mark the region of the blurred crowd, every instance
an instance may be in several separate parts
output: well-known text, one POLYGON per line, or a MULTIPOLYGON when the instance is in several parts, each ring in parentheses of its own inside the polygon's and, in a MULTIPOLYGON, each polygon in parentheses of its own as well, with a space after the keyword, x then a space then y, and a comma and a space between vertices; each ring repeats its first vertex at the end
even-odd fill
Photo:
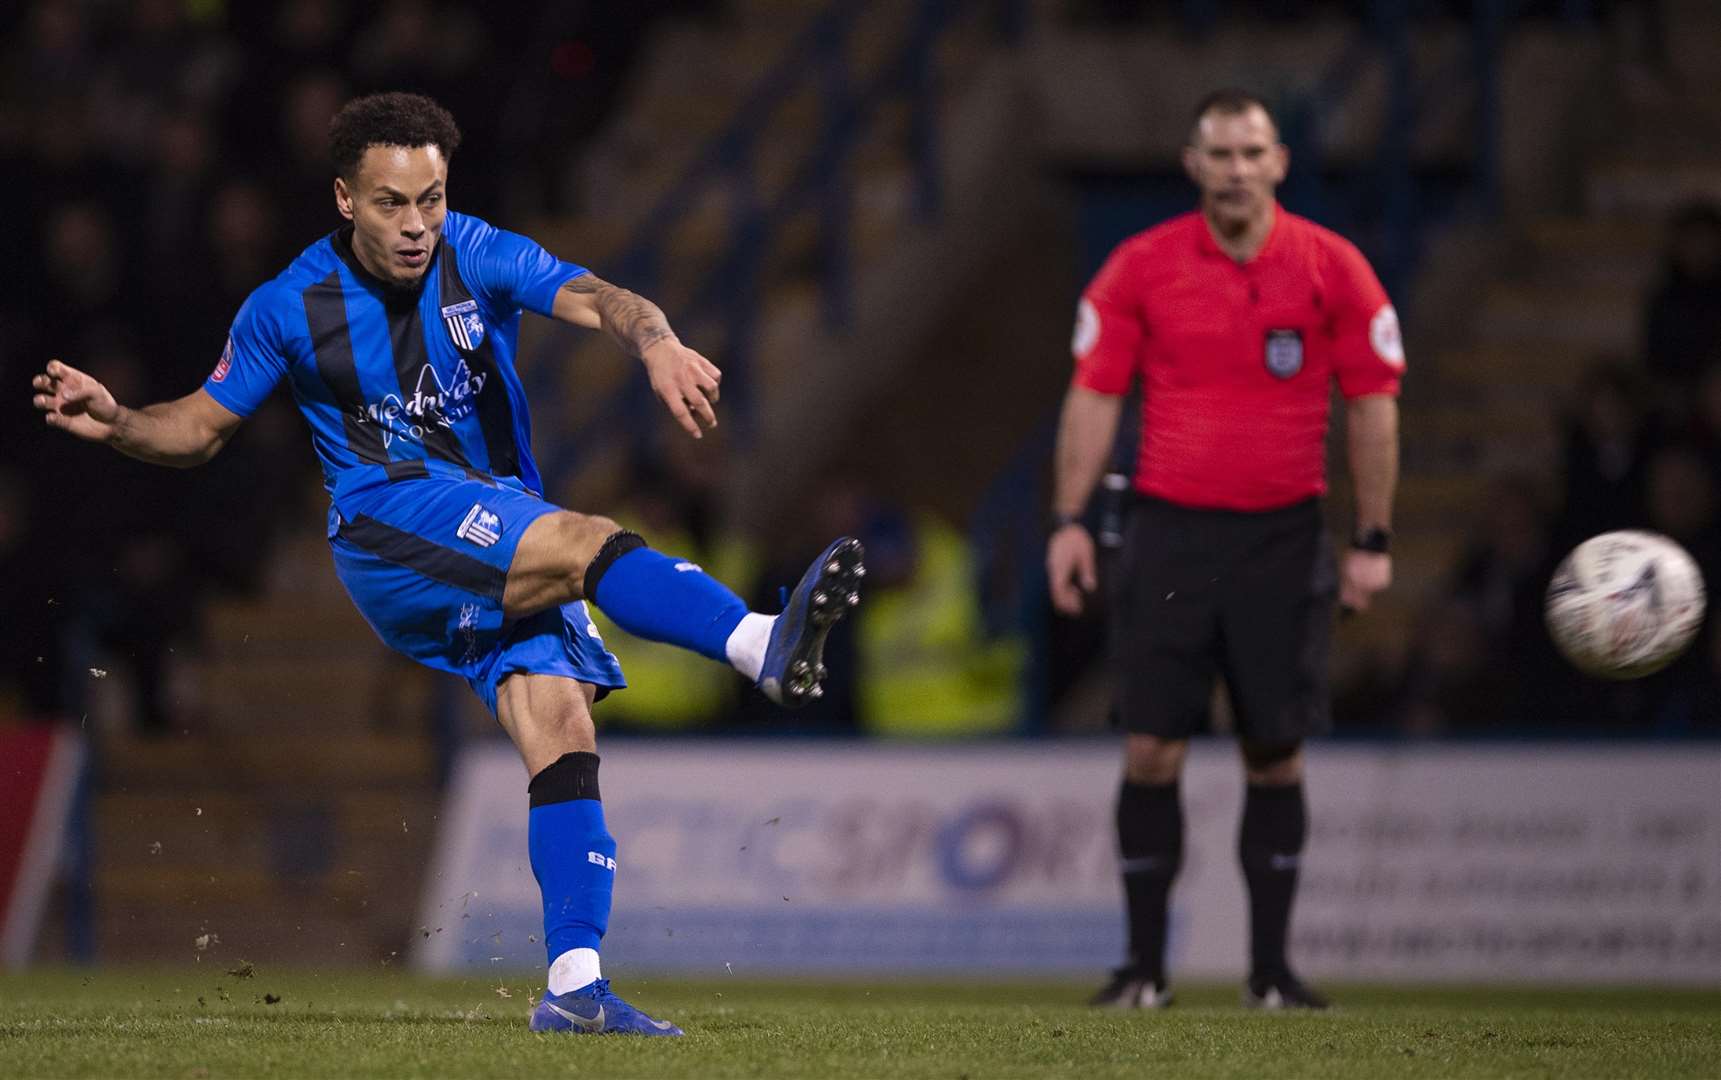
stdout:
MULTIPOLYGON (((462 163, 450 185, 461 209, 510 224, 573 208, 571 154, 613 104, 649 21, 670 14, 724 17, 717 0, 664 0, 634 5, 312 0, 249 4, 171 0, 41 0, 0 17, 0 179, 16 210, 0 303, 0 380, 6 451, 0 459, 0 557, 11 615, 0 630, 0 715, 76 718, 87 711, 92 678, 114 666, 129 697, 120 711, 145 735, 196 726, 169 683, 178 660, 198 652, 201 613, 211 597, 256 595, 265 589, 274 546, 283 531, 321 521, 317 477, 302 420, 284 393, 274 396, 213 462, 188 473, 136 463, 47 429, 29 404, 28 379, 55 356, 102 379, 122 402, 137 404, 191 393, 216 363, 229 321, 247 294, 336 224, 326 152, 327 121, 349 96, 391 88, 427 92, 449 107, 463 127, 462 163)), ((823 701, 770 731, 860 735, 914 715, 902 698, 934 687, 950 706, 937 711, 952 732, 1008 730, 1015 720, 1019 645, 995 645, 973 630, 979 618, 967 539, 950 524, 917 520, 873 498, 860 478, 834 478, 810 514, 757 547, 723 533, 714 464, 666 438, 641 448, 614 513, 667 547, 708 563, 769 610, 826 535, 857 531, 871 548, 870 619, 843 627, 831 645, 834 677, 823 701)), ((613 729, 762 729, 767 718, 726 672, 704 661, 630 641, 621 646, 635 687, 605 708, 613 729)))
POLYGON ((1358 688, 1347 714, 1413 734, 1524 732, 1673 735, 1721 733, 1721 634, 1712 590, 1708 615, 1693 646, 1668 669, 1643 679, 1616 683, 1581 676, 1557 655, 1543 623, 1543 597, 1554 568, 1573 546, 1598 533, 1618 529, 1649 529, 1675 539, 1695 559, 1711 590, 1721 584, 1721 206, 1703 202, 1680 209, 1668 222, 1664 260, 1642 311, 1643 356, 1601 357, 1577 379, 1563 419, 1559 473, 1552 487, 1540 477, 1504 474, 1494 477, 1464 551, 1439 600, 1421 614, 1415 645, 1401 679, 1358 688))
MULTIPOLYGON (((721 5, 697 0, 634 5, 312 0, 247 4, 174 0, 40 0, 0 18, 0 180, 15 211, 0 297, 0 561, 10 616, 0 623, 0 715, 77 716, 95 667, 124 664, 135 724, 158 734, 177 723, 167 683, 175 650, 195 650, 205 600, 261 592, 281 530, 319 519, 313 458, 293 404, 278 394, 213 463, 188 474, 129 461, 47 430, 28 403, 28 378, 53 356, 93 373, 130 404, 179 396, 196 388, 219 356, 228 322, 247 293, 335 224, 325 146, 327 120, 348 96, 387 88, 427 91, 452 108, 466 134, 454 190, 461 209, 511 222, 571 209, 566 154, 613 103, 648 18, 721 5)), ((1577 541, 1609 528, 1652 527, 1687 546, 1711 582, 1721 582, 1721 209, 1701 204, 1670 222, 1666 263, 1644 309, 1645 356, 1599 359, 1573 391, 1559 491, 1538 478, 1500 476, 1441 600, 1422 613, 1407 664, 1345 689, 1338 716, 1352 730, 1467 734, 1544 729, 1681 733, 1721 725, 1721 637, 1711 616, 1697 645, 1667 672, 1630 685, 1583 680, 1555 655, 1541 624, 1542 593, 1555 562, 1577 541)), ((605 707, 614 727, 860 734, 972 734, 1017 731, 1025 714, 1103 716, 1104 707, 1066 707, 1105 646, 1096 625, 1065 626, 1034 641, 1033 543, 1011 558, 975 545, 955 523, 893 505, 862 472, 829 477, 810 512, 752 546, 722 532, 714 464, 665 439, 638 457, 615 516, 753 592, 747 599, 769 611, 823 537, 852 531, 869 544, 869 602, 834 636, 827 699, 789 719, 766 716, 722 669, 659 649, 624 652, 635 687, 605 707)), ((1123 18, 1152 6, 1073 4, 1072 17, 1123 18)))
POLYGON ((612 103, 647 19, 696 4, 563 5, 445 0, 224 2, 39 0, 0 12, 0 183, 13 213, 0 291, 0 412, 0 559, 10 612, 0 633, 0 711, 65 716, 81 710, 89 669, 111 657, 127 666, 138 721, 147 731, 166 728, 169 711, 162 685, 172 649, 194 647, 199 604, 212 594, 256 591, 282 523, 303 520, 315 465, 294 406, 278 394, 214 462, 189 474, 142 465, 48 430, 29 404, 28 379, 55 356, 102 379, 122 402, 137 404, 180 396, 197 388, 220 355, 227 326, 245 295, 336 224, 326 147, 327 121, 351 94, 405 88, 435 95, 462 121, 466 162, 453 183, 461 208, 482 215, 534 215, 559 208, 563 155, 612 103), (507 110, 515 96, 536 108, 507 110))

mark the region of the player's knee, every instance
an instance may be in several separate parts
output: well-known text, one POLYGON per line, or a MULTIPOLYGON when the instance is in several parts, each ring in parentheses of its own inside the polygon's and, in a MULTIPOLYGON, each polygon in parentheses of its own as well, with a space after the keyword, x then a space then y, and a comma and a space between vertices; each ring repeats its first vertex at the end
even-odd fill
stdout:
POLYGON ((569 573, 576 578, 582 575, 609 537, 624 530, 614 521, 606 517, 584 514, 572 511, 560 511, 547 518, 552 532, 548 538, 553 550, 559 554, 558 562, 565 565, 569 573))
POLYGON ((587 555, 587 561, 595 557, 607 539, 625 530, 616 522, 608 517, 565 511, 569 529, 573 533, 571 546, 587 555))
POLYGON ((1131 783, 1147 785, 1160 785, 1172 783, 1178 779, 1187 749, 1187 741, 1162 739, 1154 736, 1131 734, 1125 738, 1125 775, 1131 783))
POLYGON ((1243 740, 1240 747, 1251 782, 1267 784, 1293 784, 1301 778, 1302 758, 1300 741, 1267 743, 1243 740))

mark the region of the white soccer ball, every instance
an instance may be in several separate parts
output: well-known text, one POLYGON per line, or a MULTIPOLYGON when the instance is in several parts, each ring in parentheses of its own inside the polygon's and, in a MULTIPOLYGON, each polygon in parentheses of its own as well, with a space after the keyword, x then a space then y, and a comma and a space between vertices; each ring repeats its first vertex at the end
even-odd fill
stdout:
POLYGON ((1579 544, 1557 567, 1546 593, 1545 617, 1552 639, 1571 664, 1591 675, 1613 679, 1632 679, 1653 673, 1671 663, 1689 646, 1704 617, 1705 585, 1696 563, 1680 545, 1663 535, 1647 531, 1625 530, 1600 534, 1579 544))

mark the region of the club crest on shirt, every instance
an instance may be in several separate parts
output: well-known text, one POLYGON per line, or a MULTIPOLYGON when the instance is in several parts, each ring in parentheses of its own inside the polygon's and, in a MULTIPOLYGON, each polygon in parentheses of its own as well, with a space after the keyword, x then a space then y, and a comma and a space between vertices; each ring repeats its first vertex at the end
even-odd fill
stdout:
POLYGON ((1274 329, 1266 332, 1264 358, 1266 369, 1277 378, 1289 379, 1301 371, 1304 363, 1304 349, 1301 331, 1293 329, 1274 329))
POLYGON ((469 300, 441 308, 441 313, 452 340, 463 351, 474 351, 484 339, 485 327, 478 310, 477 301, 469 300))

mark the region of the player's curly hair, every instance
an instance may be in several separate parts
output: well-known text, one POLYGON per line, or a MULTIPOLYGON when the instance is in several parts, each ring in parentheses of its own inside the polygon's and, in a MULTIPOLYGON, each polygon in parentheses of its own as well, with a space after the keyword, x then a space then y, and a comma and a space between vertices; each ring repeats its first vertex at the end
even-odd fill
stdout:
POLYGON ((461 133, 452 115, 429 97, 411 93, 389 92, 358 97, 348 102, 334 117, 330 126, 330 155, 337 174, 350 181, 356 177, 360 162, 367 148, 378 145, 411 148, 436 145, 445 159, 451 159, 461 140, 461 133))

